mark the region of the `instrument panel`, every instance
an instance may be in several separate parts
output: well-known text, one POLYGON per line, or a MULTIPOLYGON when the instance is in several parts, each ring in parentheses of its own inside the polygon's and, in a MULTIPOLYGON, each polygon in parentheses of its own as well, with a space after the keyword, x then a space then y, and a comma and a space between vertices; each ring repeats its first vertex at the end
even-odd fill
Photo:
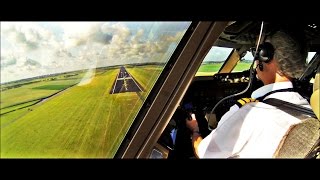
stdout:
MULTIPOLYGON (((217 102, 218 103, 221 99, 230 95, 238 93, 244 90, 248 86, 249 78, 249 71, 242 71, 244 72, 228 73, 224 73, 216 74, 213 76, 199 77, 195 77, 195 78, 189 87, 182 101, 182 105, 192 104, 194 110, 201 111, 210 112, 217 102)), ((250 97, 252 91, 258 87, 262 87, 262 83, 254 82, 255 87, 250 87, 248 91, 241 95, 228 99, 224 101, 215 109, 218 121, 224 113, 228 111, 231 106, 240 98, 245 97, 250 97)))

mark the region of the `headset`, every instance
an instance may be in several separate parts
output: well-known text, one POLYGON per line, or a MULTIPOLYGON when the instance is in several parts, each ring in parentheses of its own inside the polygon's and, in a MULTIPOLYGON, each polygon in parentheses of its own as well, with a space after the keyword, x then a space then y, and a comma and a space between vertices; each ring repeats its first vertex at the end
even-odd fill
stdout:
POLYGON ((263 71, 263 66, 262 62, 268 63, 272 60, 274 53, 275 50, 272 44, 268 42, 265 42, 258 46, 258 51, 256 52, 255 53, 256 49, 254 48, 252 48, 251 51, 254 57, 254 60, 258 60, 259 61, 258 66, 259 70, 262 71, 263 71))

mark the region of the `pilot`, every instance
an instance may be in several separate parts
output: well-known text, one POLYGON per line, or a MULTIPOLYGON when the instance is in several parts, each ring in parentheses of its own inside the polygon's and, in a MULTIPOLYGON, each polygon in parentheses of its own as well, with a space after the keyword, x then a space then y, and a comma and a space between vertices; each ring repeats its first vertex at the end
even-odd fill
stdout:
POLYGON ((301 30, 296 33, 291 28, 289 32, 283 29, 270 34, 262 44, 260 44, 255 56, 256 74, 257 78, 261 80, 264 85, 253 92, 251 98, 239 100, 237 105, 232 106, 228 112, 223 115, 216 128, 207 136, 204 139, 199 132, 199 126, 193 113, 190 119, 186 119, 186 125, 192 132, 192 143, 196 157, 201 158, 273 158, 281 141, 291 125, 295 124, 300 121, 299 119, 263 102, 269 98, 274 98, 289 102, 309 108, 311 108, 307 100, 294 90, 292 82, 294 78, 299 78, 306 68, 307 48, 306 43, 301 30))

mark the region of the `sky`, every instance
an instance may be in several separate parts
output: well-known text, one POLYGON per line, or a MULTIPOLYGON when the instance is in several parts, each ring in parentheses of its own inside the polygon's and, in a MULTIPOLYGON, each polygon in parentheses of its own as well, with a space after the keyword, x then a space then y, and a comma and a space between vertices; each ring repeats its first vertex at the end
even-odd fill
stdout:
MULTIPOLYGON (((233 49, 232 48, 228 48, 222 47, 213 46, 208 53, 204 59, 204 62, 213 61, 225 61, 233 49)), ((253 58, 252 54, 248 51, 244 57, 241 59, 248 60, 253 60, 253 58)))
MULTIPOLYGON (((222 61, 226 60, 228 56, 232 50, 232 48, 228 48, 222 47, 213 46, 208 53, 204 59, 204 62, 213 61, 222 61)), ((253 60, 253 56, 251 52, 247 51, 247 52, 243 58, 241 59, 246 60, 253 60)), ((312 58, 313 58, 316 53, 317 52, 309 52, 307 57, 306 62, 309 63, 312 58)))
MULTIPOLYGON (((133 63, 156 62, 167 62, 190 24, 190 22, 175 22, 171 21, 163 22, 75 22, 68 21, 51 22, 1 22, 1 83, 38 76, 63 72, 100 67, 127 64, 133 63)), ((231 48, 213 47, 203 61, 218 61, 225 60, 228 56, 232 49, 231 48)), ((249 60, 253 59, 251 53, 247 53, 243 59, 249 60)), ((314 53, 309 53, 309 62, 314 53)))
POLYGON ((109 66, 134 63, 155 62, 166 62, 168 60, 190 24, 190 22, 94 22, 71 22, 67 21, 59 22, 38 22, 1 22, 1 83, 43 75, 90 68, 109 66))

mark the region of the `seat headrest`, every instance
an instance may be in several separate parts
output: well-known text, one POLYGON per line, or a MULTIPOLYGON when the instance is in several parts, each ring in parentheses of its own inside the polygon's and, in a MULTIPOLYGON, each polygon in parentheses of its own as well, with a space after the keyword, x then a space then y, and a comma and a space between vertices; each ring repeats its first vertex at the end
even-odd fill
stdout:
POLYGON ((319 100, 320 102, 319 96, 320 76, 320 64, 317 69, 317 73, 316 73, 314 82, 313 87, 313 92, 310 98, 310 104, 312 108, 318 119, 320 119, 319 114, 320 105, 318 104, 320 104, 319 100))
POLYGON ((316 73, 314 82, 313 87, 313 92, 314 92, 318 89, 319 89, 320 84, 319 80, 320 82, 320 64, 317 70, 317 73, 316 73))
POLYGON ((305 118, 307 119, 302 119, 300 123, 292 125, 288 130, 283 138, 279 144, 278 147, 275 152, 273 157, 278 158, 305 158, 308 154, 319 137, 320 127, 320 121, 314 118, 305 118))
POLYGON ((319 108, 320 110, 320 101, 319 103, 320 99, 319 94, 320 89, 318 88, 317 90, 312 93, 310 100, 310 104, 312 108, 312 109, 317 117, 319 119, 320 119, 319 110, 320 112, 319 108))

